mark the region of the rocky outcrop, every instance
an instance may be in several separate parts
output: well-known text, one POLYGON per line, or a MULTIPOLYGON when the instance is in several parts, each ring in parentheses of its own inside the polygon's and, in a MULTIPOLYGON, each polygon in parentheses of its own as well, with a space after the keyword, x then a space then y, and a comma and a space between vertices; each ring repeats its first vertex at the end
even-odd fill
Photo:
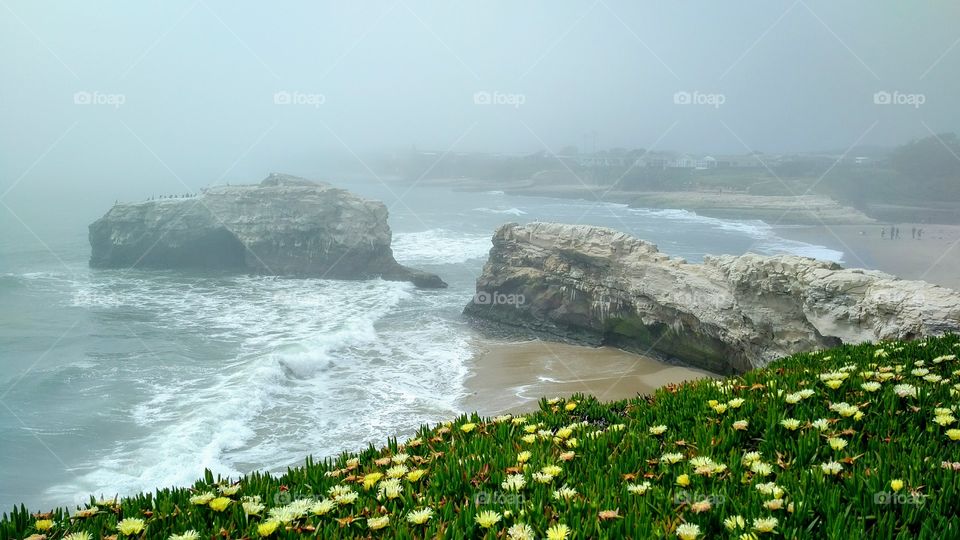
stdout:
POLYGON ((92 249, 90 265, 94 267, 129 267, 230 269, 261 274, 324 277, 335 279, 363 279, 381 277, 388 280, 409 281, 421 287, 446 287, 438 276, 402 266, 394 259, 391 248, 391 231, 387 223, 387 209, 383 203, 363 199, 345 190, 287 175, 272 174, 258 185, 220 186, 208 189, 195 197, 164 199, 116 205, 103 217, 89 226, 89 237, 92 249))
POLYGON ((465 310, 465 314, 591 344, 607 344, 672 359, 719 373, 742 372, 782 356, 847 343, 893 339, 909 339, 960 331, 960 293, 920 281, 906 281, 878 271, 845 269, 836 264, 795 256, 710 256, 697 265, 660 253, 655 245, 607 228, 534 222, 527 225, 507 224, 495 233, 489 259, 477 281, 477 294, 465 310))

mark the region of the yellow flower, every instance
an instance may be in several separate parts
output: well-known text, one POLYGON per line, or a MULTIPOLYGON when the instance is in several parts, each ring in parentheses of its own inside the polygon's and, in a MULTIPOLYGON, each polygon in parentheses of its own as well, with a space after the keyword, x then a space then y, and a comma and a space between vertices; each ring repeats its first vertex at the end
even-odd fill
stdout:
POLYGON ((53 520, 47 519, 43 519, 35 521, 34 527, 39 531, 46 531, 52 529, 54 524, 53 520))
POLYGON ((787 429, 793 431, 799 428, 800 424, 800 420, 789 418, 781 421, 781 425, 787 429))
POLYGON ((652 435, 657 436, 665 433, 668 429, 666 425, 656 425, 648 428, 648 432, 652 435))
POLYGON ((572 411, 577 408, 577 403, 572 401, 567 403, 564 407, 566 411, 572 411))
POLYGON ((900 491, 903 487, 905 483, 901 480, 899 479, 895 479, 890 481, 890 486, 893 491, 896 492, 900 491))
POLYGON ((735 409, 741 407, 745 402, 746 401, 742 398, 735 398, 728 401, 727 404, 730 408, 734 408, 735 409))
POLYGON ((517 459, 518 463, 526 463, 530 458, 532 454, 528 451, 522 451, 517 455, 517 459))
POLYGON ((476 423, 467 423, 460 426, 460 430, 465 433, 469 433, 473 431, 476 427, 476 423))
POLYGON ((713 406, 713 408, 718 414, 722 414, 726 411, 728 407, 727 404, 723 403, 717 403, 719 404, 713 406))
POLYGON ((189 503, 197 505, 206 505, 215 498, 214 493, 208 491, 200 494, 194 495, 189 498, 189 503))
POLYGON ((417 482, 427 471, 423 469, 416 469, 406 474, 406 477, 410 482, 417 482))
POLYGON ((533 434, 529 434, 522 437, 521 440, 526 443, 531 444, 535 442, 537 437, 533 434))
POLYGON ((487 510, 489 511, 483 511, 476 515, 475 518, 476 523, 482 527, 488 529, 500 522, 502 515, 496 512, 487 510))
POLYGON ((547 540, 565 540, 570 537, 571 532, 568 526, 561 524, 557 524, 547 530, 547 540))
POLYGON ((951 440, 956 441, 960 440, 960 429, 950 429, 946 431, 947 438, 948 436, 951 440))
MULTIPOLYGON (((72 533, 68 534, 63 537, 62 540, 93 540, 91 533, 84 531, 79 531, 72 533)), ((199 537, 197 535, 197 540, 199 537)))
POLYGON ((573 431, 570 427, 563 427, 565 428, 558 429, 556 433, 556 437, 563 439, 569 438, 572 435, 573 431))
POLYGON ((848 442, 844 439, 837 437, 828 438, 828 442, 832 449, 839 451, 843 449, 847 446, 848 442))
POLYGON ((117 530, 123 535, 130 536, 128 535, 138 534, 143 531, 145 524, 144 519, 134 518, 127 518, 120 521, 117 525, 117 530))
POLYGON ((832 389, 836 389, 840 387, 844 381, 836 379, 832 379, 825 382, 825 385, 832 389))
POLYGON ((257 529, 258 535, 262 537, 266 537, 271 535, 275 532, 279 525, 279 522, 271 520, 262 523, 258 525, 257 529))
POLYGON ((372 530, 377 530, 381 529, 385 527, 389 524, 389 515, 376 518, 367 518, 367 524, 368 528, 372 530))
POLYGON ((371 489, 383 476, 383 474, 378 472, 373 472, 365 475, 363 479, 363 485, 365 489, 371 489))
POLYGON ((948 413, 949 414, 939 414, 934 417, 934 422, 941 426, 946 426, 952 423, 956 420, 954 416, 948 413))
POLYGON ((684 487, 688 486, 690 484, 689 475, 687 474, 682 474, 677 477, 676 482, 677 485, 684 487))
POLYGON ((224 511, 228 507, 231 502, 231 499, 224 497, 215 498, 208 503, 210 508, 215 511, 220 512, 224 511))

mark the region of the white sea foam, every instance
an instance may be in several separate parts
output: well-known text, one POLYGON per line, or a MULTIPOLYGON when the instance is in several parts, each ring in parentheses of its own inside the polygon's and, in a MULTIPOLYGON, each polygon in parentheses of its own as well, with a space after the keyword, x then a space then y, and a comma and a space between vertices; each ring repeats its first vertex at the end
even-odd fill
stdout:
POLYGON ((844 253, 827 247, 788 239, 778 236, 772 226, 760 220, 730 220, 701 216, 689 210, 673 209, 654 209, 634 208, 629 211, 645 216, 661 218, 669 220, 707 226, 713 229, 746 235, 756 241, 751 250, 758 253, 767 255, 782 254, 790 254, 835 262, 842 262, 844 253))
POLYGON ((88 494, 130 493, 172 485, 189 485, 208 468, 216 474, 235 477, 254 468, 279 471, 311 454, 325 456, 400 434, 411 434, 421 423, 436 422, 456 414, 471 351, 464 333, 451 330, 451 322, 430 313, 452 298, 420 297, 409 284, 381 281, 272 280, 268 278, 244 277, 196 282, 191 288, 175 282, 146 284, 126 277, 93 287, 81 300, 113 294, 111 303, 96 301, 90 305, 158 310, 165 315, 155 323, 173 332, 212 328, 217 338, 239 342, 235 358, 207 359, 202 365, 171 366, 146 360, 136 378, 147 394, 128 417, 142 436, 121 440, 95 459, 76 468, 73 480, 50 488, 45 496, 59 500, 80 500, 88 494), (411 309, 423 315, 421 323, 412 328, 405 313, 411 309))
POLYGON ((482 207, 473 209, 474 211, 491 214, 498 214, 518 216, 525 215, 528 213, 520 209, 514 207, 508 208, 500 208, 494 209, 482 207))
POLYGON ((446 229, 432 229, 424 231, 411 233, 395 233, 392 245, 395 258, 399 261, 411 264, 456 264, 475 259, 482 259, 486 258, 491 247, 491 234, 473 234, 456 232, 446 229))

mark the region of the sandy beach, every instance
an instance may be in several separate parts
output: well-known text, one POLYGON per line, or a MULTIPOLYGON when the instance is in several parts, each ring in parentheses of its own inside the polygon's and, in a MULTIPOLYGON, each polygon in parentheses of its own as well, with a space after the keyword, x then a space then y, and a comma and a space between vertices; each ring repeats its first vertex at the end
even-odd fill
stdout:
POLYGON ((591 394, 603 401, 617 400, 650 393, 657 388, 667 384, 717 376, 706 371, 666 364, 655 359, 609 347, 588 347, 536 340, 520 342, 484 342, 478 345, 478 352, 467 386, 470 395, 466 398, 464 409, 486 415, 528 411, 535 408, 540 397, 567 397, 577 393, 591 394))
POLYGON ((960 291, 960 225, 912 224, 899 224, 900 238, 890 239, 890 225, 873 225, 789 226, 777 227, 777 232, 787 238, 822 245, 845 252, 843 266, 848 267, 860 267, 880 270, 905 279, 921 280, 960 291), (911 235, 914 228, 923 229, 922 239, 916 239, 911 235), (885 236, 881 236, 881 231, 885 227, 885 236))

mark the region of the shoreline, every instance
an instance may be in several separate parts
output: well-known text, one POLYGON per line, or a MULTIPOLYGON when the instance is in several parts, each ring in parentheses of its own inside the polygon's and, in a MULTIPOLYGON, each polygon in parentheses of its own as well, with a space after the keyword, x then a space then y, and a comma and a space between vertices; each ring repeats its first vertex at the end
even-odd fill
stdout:
POLYGON ((720 378, 719 375, 693 368, 668 364, 656 359, 610 347, 594 347, 541 340, 517 341, 483 339, 478 342, 465 383, 466 394, 461 401, 463 411, 477 412, 482 416, 492 416, 508 413, 525 413, 536 409, 540 398, 561 397, 566 398, 578 393, 593 395, 602 402, 614 401, 649 394, 662 386, 703 378, 720 378))
POLYGON ((821 245, 844 252, 843 266, 847 268, 862 268, 878 270, 906 280, 918 280, 960 291, 960 237, 960 225, 905 224, 896 224, 900 229, 901 238, 892 240, 889 236, 890 224, 858 225, 777 226, 773 229, 782 237, 792 240, 821 245), (924 229, 922 239, 912 238, 913 228, 924 229), (881 229, 885 229, 885 236, 881 238, 881 229))

